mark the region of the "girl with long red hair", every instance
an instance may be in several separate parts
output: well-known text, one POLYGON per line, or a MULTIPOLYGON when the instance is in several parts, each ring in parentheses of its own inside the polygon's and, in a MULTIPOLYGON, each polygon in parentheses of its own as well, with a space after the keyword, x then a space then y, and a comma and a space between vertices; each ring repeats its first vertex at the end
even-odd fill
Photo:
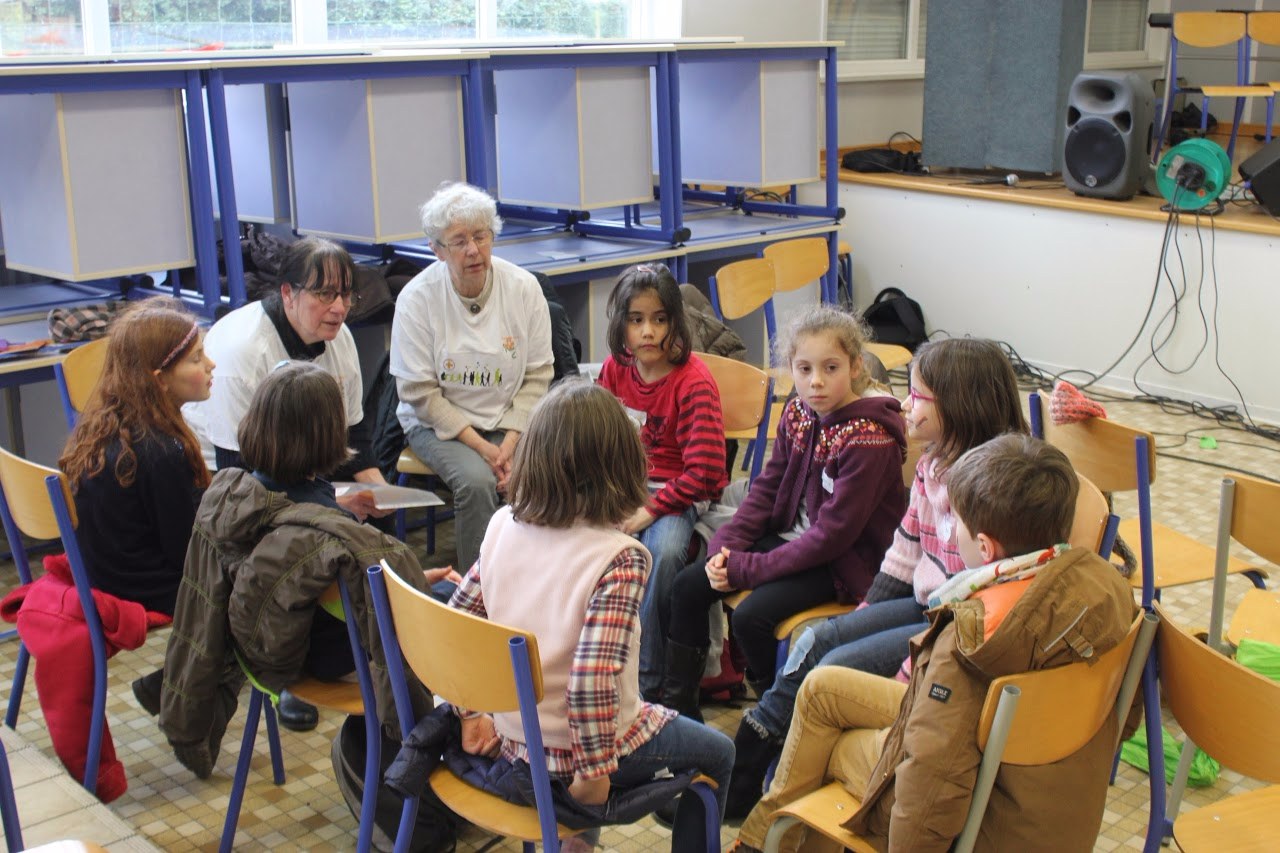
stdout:
POLYGON ((203 334, 193 316, 176 299, 151 298, 130 307, 112 323, 102 377, 69 438, 58 464, 69 478, 79 522, 79 541, 93 587, 162 613, 173 613, 196 508, 210 477, 197 440, 179 411, 184 403, 209 398, 214 364, 203 352, 203 334))

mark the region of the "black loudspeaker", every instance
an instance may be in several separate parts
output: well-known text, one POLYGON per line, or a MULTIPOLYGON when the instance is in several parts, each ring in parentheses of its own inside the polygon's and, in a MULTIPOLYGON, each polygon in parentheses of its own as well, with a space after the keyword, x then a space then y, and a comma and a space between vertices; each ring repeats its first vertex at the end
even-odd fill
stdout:
POLYGON ((1280 217, 1280 140, 1276 140, 1266 145, 1239 165, 1240 176, 1248 183, 1255 198, 1272 216, 1280 217))
POLYGON ((1063 156, 1062 175, 1066 187, 1079 195, 1110 199, 1129 199, 1137 193, 1150 169, 1148 157, 1154 113, 1154 99, 1150 84, 1137 74, 1104 71, 1080 73, 1074 80, 1069 91, 1063 156))

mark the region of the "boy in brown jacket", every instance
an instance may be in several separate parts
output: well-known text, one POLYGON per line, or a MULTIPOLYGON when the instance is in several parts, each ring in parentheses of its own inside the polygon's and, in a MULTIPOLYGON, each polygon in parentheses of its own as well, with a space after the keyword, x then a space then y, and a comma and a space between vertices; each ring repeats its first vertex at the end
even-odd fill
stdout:
MULTIPOLYGON (((769 790, 741 827, 739 851, 762 847, 772 811, 837 778, 863 804, 845 826, 900 851, 946 851, 963 826, 981 758, 976 741, 977 722, 990 682, 1001 676, 1095 659, 1122 641, 1137 611, 1128 584, 1112 566, 1091 550, 1063 545, 1072 523, 1079 480, 1063 453, 1037 439, 1010 434, 992 440, 962 456, 950 473, 949 488, 961 553, 969 569, 938 590, 930 602, 930 626, 911 642, 913 671, 909 685, 841 667, 819 667, 803 683, 781 760, 769 790)), ((1017 849, 1091 850, 1101 823, 1116 733, 1112 720, 1087 745, 1059 763, 1038 767, 1001 766, 977 843, 978 850, 1017 849)), ((783 850, 798 850, 805 830, 797 826, 784 839, 783 850)), ((811 837, 804 850, 834 848, 829 840, 811 837)))

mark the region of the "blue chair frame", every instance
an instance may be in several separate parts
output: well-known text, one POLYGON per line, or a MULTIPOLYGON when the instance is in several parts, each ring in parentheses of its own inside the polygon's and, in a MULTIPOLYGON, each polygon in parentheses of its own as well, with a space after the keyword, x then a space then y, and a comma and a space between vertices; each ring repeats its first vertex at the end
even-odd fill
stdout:
MULTIPOLYGON (((339 573, 337 580, 348 636, 353 652, 358 682, 365 707, 366 760, 356 851, 366 853, 371 847, 377 795, 380 784, 381 741, 379 721, 376 712, 376 701, 367 653, 356 628, 348 586, 339 573)), ((260 714, 265 716, 274 784, 283 785, 285 779, 276 710, 270 698, 251 681, 250 698, 240 750, 231 790, 219 849, 221 853, 231 853, 255 744, 260 714)))
MULTIPOLYGON (((509 650, 516 683, 521 718, 527 747, 542 840, 545 850, 558 850, 560 846, 543 741, 537 714, 533 656, 523 636, 509 639, 509 650)), ((409 695, 404 663, 386 589, 385 564, 368 568, 370 587, 403 737, 407 739, 413 728, 414 715, 409 695)), ((713 793, 705 783, 695 783, 690 787, 701 799, 706 817, 707 851, 720 850, 718 812, 713 793)), ((405 853, 411 840, 419 798, 413 797, 405 800, 395 844, 395 853, 405 853)), ((532 842, 525 841, 522 848, 529 853, 536 848, 532 842)), ((436 606, 445 607, 424 594, 423 598, 436 606)))
POLYGON ((20 821, 17 811, 14 787, 6 750, 0 742, 0 823, 2 823, 6 846, 9 851, 18 851, 24 849, 20 821))
MULTIPOLYGON (((49 504, 72 573, 73 581, 89 635, 94 672, 93 699, 83 785, 90 793, 95 793, 105 719, 107 664, 106 641, 82 555, 77 540, 74 521, 66 499, 65 476, 54 471, 44 478, 49 504)), ((0 487, 0 512, 22 583, 30 583, 31 577, 21 539, 21 533, 11 511, 8 495, 0 487)), ((15 675, 5 721, 10 728, 15 728, 25 684, 30 651, 20 642, 15 669, 15 675)), ((7 453, 22 464, 43 470, 49 470, 7 453)))

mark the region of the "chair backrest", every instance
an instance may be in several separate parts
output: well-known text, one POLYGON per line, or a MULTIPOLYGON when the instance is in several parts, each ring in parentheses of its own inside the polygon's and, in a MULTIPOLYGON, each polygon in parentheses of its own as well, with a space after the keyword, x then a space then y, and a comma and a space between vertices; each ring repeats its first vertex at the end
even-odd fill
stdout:
POLYGON ((434 693, 455 704, 480 712, 514 712, 520 709, 510 648, 513 638, 523 638, 529 647, 535 699, 540 702, 543 695, 542 678, 536 638, 533 634, 501 625, 449 607, 410 586, 393 571, 386 567, 382 571, 395 629, 403 657, 415 674, 434 693))
POLYGON ((1265 481, 1245 474, 1232 472, 1229 476, 1235 483, 1230 527, 1232 537, 1246 547, 1273 563, 1280 564, 1280 484, 1265 481))
MULTIPOLYGON (((1078 474, 1089 479, 1101 492, 1123 492, 1138 489, 1138 478, 1135 461, 1134 440, 1138 437, 1146 437, 1148 441, 1148 455, 1151 482, 1156 478, 1156 459, 1154 438, 1150 433, 1104 418, 1093 418, 1079 422, 1057 425, 1041 409, 1041 415, 1032 419, 1041 425, 1042 437, 1066 454, 1078 474)), ((1034 393, 1030 398, 1033 410, 1041 406, 1040 396, 1034 393)))
POLYGON ((78 347, 68 352, 64 360, 56 367, 55 374, 58 380, 68 426, 73 428, 78 413, 84 409, 97 385, 104 368, 109 338, 101 338, 78 347))
POLYGON ((783 241, 766 246, 763 250, 763 256, 774 264, 777 292, 786 292, 798 289, 825 276, 830 268, 829 241, 823 237, 807 237, 783 241))
POLYGON ((1249 12, 1247 29, 1250 39, 1259 43, 1271 46, 1280 46, 1280 12, 1249 12))
POLYGON ((731 263, 719 268, 716 272, 714 294, 721 317, 728 319, 736 319, 747 315, 759 308, 769 305, 776 288, 776 274, 773 262, 767 258, 753 258, 731 263))
POLYGON ((1002 690, 1007 685, 1018 687, 1020 695, 1001 759, 1001 763, 1025 766, 1053 763, 1075 753, 1094 737, 1110 715, 1117 715, 1117 698, 1142 625, 1142 617, 1139 613, 1121 643, 1092 662, 1080 662, 1066 666, 998 678, 990 684, 979 723, 978 740, 980 748, 986 748, 1002 690))
POLYGON ((1174 36, 1180 43, 1190 46, 1204 48, 1218 47, 1235 43, 1246 36, 1247 29, 1246 14, 1242 12, 1200 12, 1180 12, 1173 15, 1172 27, 1174 36))
POLYGON ((1210 648, 1171 620, 1160 604, 1156 603, 1155 608, 1160 617, 1157 639, 1162 693, 1175 719, 1193 742, 1224 765, 1240 773, 1272 784, 1280 783, 1280 728, 1275 725, 1276 708, 1280 708, 1280 684, 1246 668, 1210 648))
POLYGON ((60 479, 66 504, 72 524, 76 524, 75 508, 66 477, 60 471, 33 463, 0 448, 0 487, 3 491, 10 515, 20 532, 31 538, 39 540, 60 539, 61 533, 45 479, 54 475, 60 479))
POLYGON ((769 375, 761 369, 743 362, 711 354, 699 353, 697 357, 704 362, 715 380, 720 396, 721 411, 725 429, 730 432, 755 429, 768 415, 768 397, 769 375))
POLYGON ((1079 488, 1072 527, 1067 542, 1074 547, 1085 547, 1097 552, 1101 546, 1111 514, 1104 495, 1088 478, 1078 474, 1079 488))

